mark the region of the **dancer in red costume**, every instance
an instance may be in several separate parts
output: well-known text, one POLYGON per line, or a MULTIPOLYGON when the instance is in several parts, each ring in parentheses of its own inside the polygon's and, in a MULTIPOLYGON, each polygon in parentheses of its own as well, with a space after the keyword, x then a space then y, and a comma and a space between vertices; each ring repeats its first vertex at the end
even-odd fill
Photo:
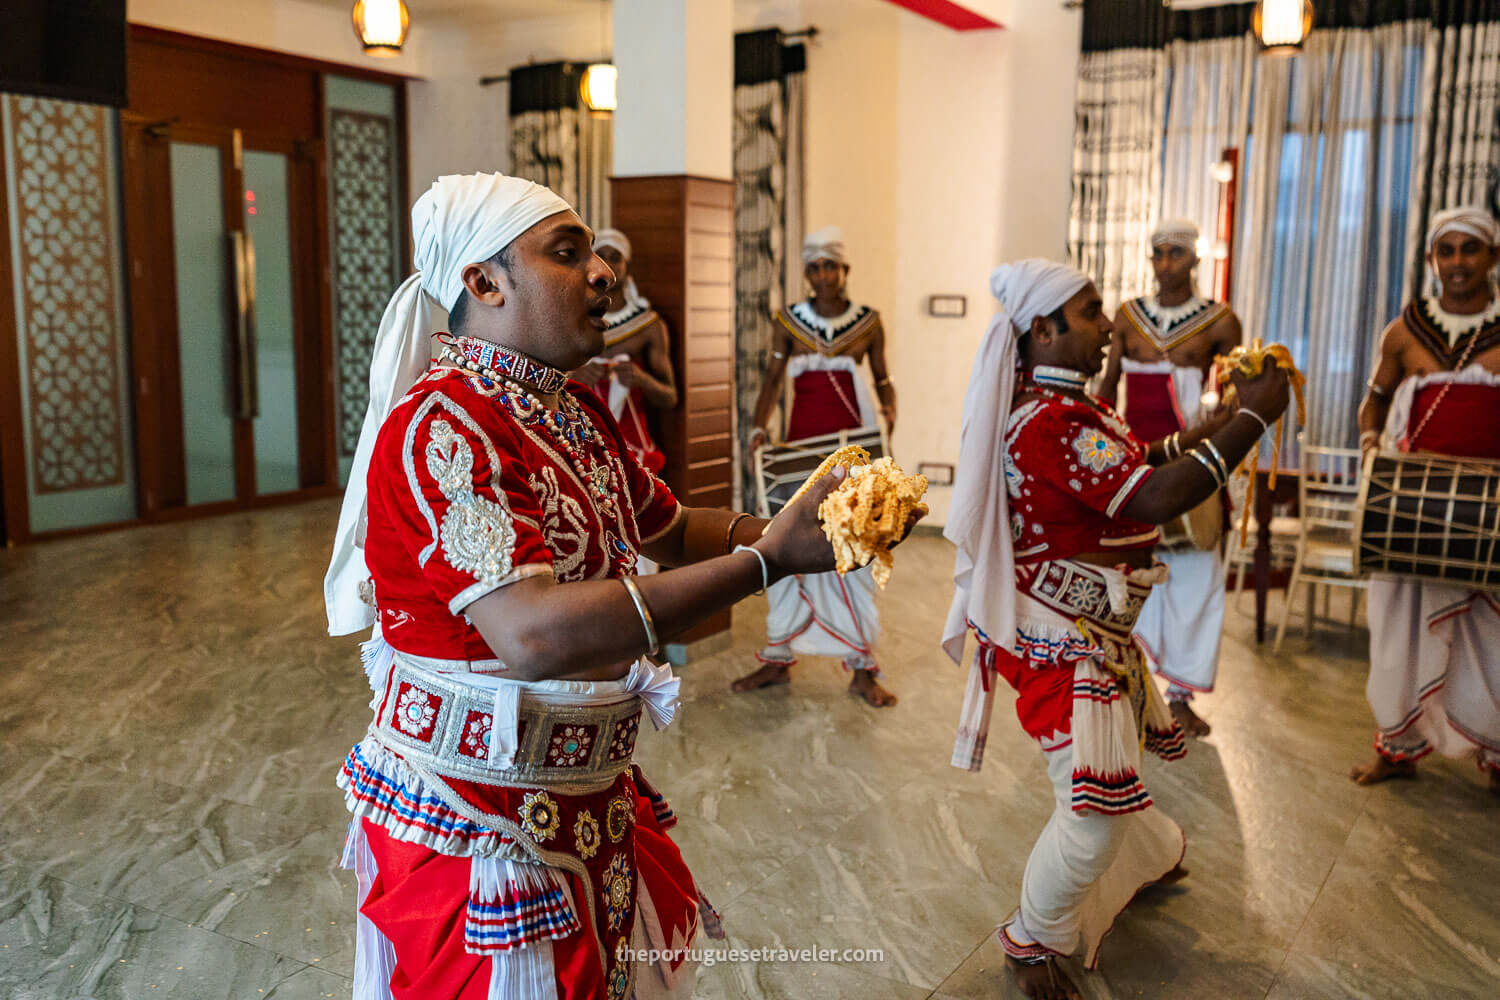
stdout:
POLYGON ((417 273, 397 290, 383 318, 372 361, 371 398, 324 590, 333 635, 376 624, 364 649, 375 714, 367 735, 348 755, 338 779, 353 817, 343 861, 359 878, 355 1000, 640 1000, 691 995, 696 970, 685 950, 718 922, 669 836, 672 811, 631 760, 641 725, 666 726, 677 708, 677 679, 650 660, 664 641, 787 574, 831 570, 832 553, 816 521, 816 504, 841 478, 837 474, 771 523, 718 510, 685 508, 634 456, 605 405, 565 374, 601 352, 611 273, 591 248, 592 235, 566 203, 544 187, 498 174, 440 177, 412 212, 417 273), (677 569, 638 579, 632 575, 640 551, 677 569), (446 326, 437 360, 431 360, 430 336, 446 326), (639 957, 652 948, 666 956, 651 965, 639 957))
POLYGON ((1183 754, 1185 738, 1145 669, 1131 630, 1162 569, 1151 557, 1160 535, 1156 527, 1213 495, 1290 399, 1286 375, 1273 369, 1252 382, 1234 377, 1241 408, 1220 430, 1182 434, 1183 456, 1169 459, 1163 442, 1142 443, 1108 404, 1087 394, 1083 385, 1101 366, 1112 328, 1092 282, 1072 267, 1029 259, 995 269, 990 285, 1005 310, 993 320, 976 359, 964 405, 959 470, 945 536, 956 545, 955 594, 943 634, 944 650, 959 663, 969 631, 978 639, 954 751, 954 766, 979 770, 999 679, 1016 689, 1019 722, 1041 747, 1054 793, 1054 812, 1029 856, 1017 909, 996 932, 1023 994, 1043 1000, 1077 999, 1079 990, 1057 966, 1057 959, 1079 952, 1091 969, 1114 918, 1143 885, 1181 877, 1185 840, 1179 827, 1154 807, 1140 770, 1143 748, 1170 760, 1183 754))

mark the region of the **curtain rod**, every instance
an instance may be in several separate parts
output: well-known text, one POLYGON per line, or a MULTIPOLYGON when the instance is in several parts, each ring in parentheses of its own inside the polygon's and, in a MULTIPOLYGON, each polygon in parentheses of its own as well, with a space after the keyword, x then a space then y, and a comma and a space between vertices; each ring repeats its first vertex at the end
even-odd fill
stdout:
MULTIPOLYGON (((776 29, 781 40, 806 39, 810 41, 815 40, 820 33, 820 29, 813 24, 805 28, 792 31, 784 31, 776 29)), ((508 82, 509 74, 497 75, 484 76, 479 79, 479 86, 489 86, 497 83, 508 82)))

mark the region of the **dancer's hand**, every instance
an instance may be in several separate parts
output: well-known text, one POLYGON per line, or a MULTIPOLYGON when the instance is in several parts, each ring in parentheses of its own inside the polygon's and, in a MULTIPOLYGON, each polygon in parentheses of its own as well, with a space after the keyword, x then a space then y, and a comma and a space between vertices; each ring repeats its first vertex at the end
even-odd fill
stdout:
POLYGON ((1238 371, 1231 373, 1230 380, 1236 392, 1241 407, 1249 409, 1269 423, 1278 419, 1288 407, 1291 397, 1289 376, 1286 370, 1269 363, 1258 377, 1250 378, 1238 371))
POLYGON ((591 360, 573 372, 573 377, 586 385, 595 386, 608 377, 610 369, 608 365, 598 360, 591 360))
POLYGON ((616 380, 623 386, 628 388, 640 386, 646 383, 647 377, 644 371, 632 361, 624 361, 612 367, 611 373, 616 380))
POLYGON ((825 497, 843 482, 847 474, 843 466, 835 467, 800 498, 779 512, 771 521, 755 546, 782 575, 823 573, 834 569, 835 559, 832 547, 823 531, 817 511, 825 497))
POLYGON ((751 433, 749 441, 749 446, 752 452, 768 443, 769 438, 768 431, 763 427, 756 427, 751 433))

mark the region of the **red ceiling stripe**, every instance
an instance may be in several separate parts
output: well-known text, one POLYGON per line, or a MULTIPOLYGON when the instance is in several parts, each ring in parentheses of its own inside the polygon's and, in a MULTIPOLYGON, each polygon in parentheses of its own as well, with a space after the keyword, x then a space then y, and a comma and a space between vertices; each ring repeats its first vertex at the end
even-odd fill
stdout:
POLYGON ((891 3, 937 22, 955 30, 963 31, 1004 27, 1004 26, 950 0, 889 0, 891 3))

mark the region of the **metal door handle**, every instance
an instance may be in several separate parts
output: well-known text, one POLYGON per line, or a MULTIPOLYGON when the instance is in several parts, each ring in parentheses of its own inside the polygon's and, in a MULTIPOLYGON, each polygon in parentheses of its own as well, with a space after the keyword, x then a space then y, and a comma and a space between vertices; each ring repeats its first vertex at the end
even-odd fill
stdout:
POLYGON ((235 333, 233 347, 235 362, 235 416, 239 419, 253 419, 259 416, 259 397, 256 358, 255 299, 255 257, 253 241, 245 230, 230 231, 235 301, 235 333))

